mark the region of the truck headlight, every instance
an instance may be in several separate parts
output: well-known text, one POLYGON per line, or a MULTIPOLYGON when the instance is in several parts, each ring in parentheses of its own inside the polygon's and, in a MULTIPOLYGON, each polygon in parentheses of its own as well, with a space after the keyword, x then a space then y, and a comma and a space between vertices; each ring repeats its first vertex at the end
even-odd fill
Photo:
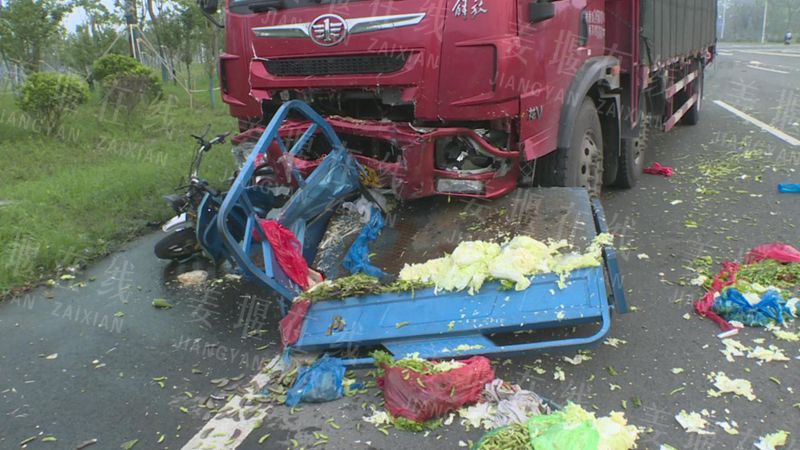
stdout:
POLYGON ((481 195, 485 193, 485 184, 483 181, 471 180, 462 180, 456 179, 438 178, 436 182, 436 190, 441 193, 466 194, 474 194, 481 195))

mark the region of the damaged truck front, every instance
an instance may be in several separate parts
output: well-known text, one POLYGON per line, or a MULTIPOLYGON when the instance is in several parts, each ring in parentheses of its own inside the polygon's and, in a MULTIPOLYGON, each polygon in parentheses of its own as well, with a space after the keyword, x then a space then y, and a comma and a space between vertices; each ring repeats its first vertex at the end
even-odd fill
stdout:
MULTIPOLYGON (((715 8, 714 1, 659 2, 632 0, 545 1, 520 0, 488 1, 480 0, 227 0, 225 17, 226 49, 220 60, 221 95, 239 121, 241 134, 235 140, 246 154, 280 105, 292 99, 304 100, 329 120, 349 150, 373 173, 373 181, 382 187, 390 187, 403 199, 441 194, 494 199, 511 191, 519 184, 582 186, 597 194, 604 185, 633 186, 642 170, 646 116, 668 130, 680 119, 692 123, 701 97, 703 69, 713 56, 715 8)), ((312 141, 299 156, 299 170, 310 171, 322 155, 312 141)), ((302 131, 303 123, 289 124, 283 134, 289 139, 302 131)), ((200 0, 206 12, 216 11, 216 0, 200 0)))

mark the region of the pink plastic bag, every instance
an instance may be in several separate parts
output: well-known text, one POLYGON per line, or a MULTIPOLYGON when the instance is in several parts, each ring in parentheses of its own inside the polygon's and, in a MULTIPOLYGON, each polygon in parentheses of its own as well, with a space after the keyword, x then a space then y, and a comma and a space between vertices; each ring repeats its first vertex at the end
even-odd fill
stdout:
POLYGON ((771 259, 783 263, 800 263, 800 250, 790 245, 781 243, 770 243, 761 245, 752 249, 745 257, 745 263, 750 264, 760 262, 766 259, 771 259))
POLYGON ((667 177, 672 177, 674 174, 674 168, 667 166, 663 166, 656 162, 649 167, 643 169, 643 172, 648 174, 661 175, 667 177))

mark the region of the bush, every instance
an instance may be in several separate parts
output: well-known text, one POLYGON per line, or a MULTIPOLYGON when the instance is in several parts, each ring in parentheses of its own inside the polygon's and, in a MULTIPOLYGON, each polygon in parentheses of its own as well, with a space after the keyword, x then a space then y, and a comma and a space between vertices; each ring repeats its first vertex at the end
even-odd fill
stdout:
POLYGON ((114 54, 108 54, 101 57, 95 61, 92 67, 92 75, 95 82, 102 82, 107 78, 111 76, 131 71, 144 66, 137 60, 129 56, 114 54))
POLYGON ((116 110, 121 110, 128 115, 142 103, 149 103, 161 97, 162 91, 161 83, 153 70, 141 64, 136 67, 126 71, 107 76, 101 84, 105 97, 105 101, 116 110))
POLYGON ((93 79, 99 83, 104 96, 104 100, 115 116, 119 111, 129 115, 142 103, 148 103, 160 97, 162 92, 161 83, 153 70, 131 57, 117 54, 108 54, 98 59, 93 65, 93 79))
POLYGON ((39 72, 31 75, 27 78, 21 90, 21 94, 17 100, 18 105, 22 111, 29 115, 47 134, 51 134, 60 128, 65 113, 74 109, 87 101, 89 93, 86 83, 78 77, 51 72, 39 72))

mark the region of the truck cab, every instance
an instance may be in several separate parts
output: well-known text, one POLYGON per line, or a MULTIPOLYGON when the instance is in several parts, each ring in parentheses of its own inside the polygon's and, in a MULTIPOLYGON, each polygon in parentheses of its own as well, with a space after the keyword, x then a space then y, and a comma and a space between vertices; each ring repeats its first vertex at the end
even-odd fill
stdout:
MULTIPOLYGON (((406 199, 441 194, 493 198, 512 191, 518 182, 586 187, 595 193, 609 183, 632 185, 641 170, 642 155, 625 155, 625 139, 639 139, 643 93, 650 79, 649 70, 640 64, 639 0, 538 0, 226 0, 226 49, 219 59, 222 96, 243 132, 260 129, 285 101, 301 99, 329 118, 366 165, 379 172, 375 176, 406 199), (626 181, 619 170, 630 172, 626 181), (584 116, 579 131, 574 126, 584 116)), ((215 0, 200 0, 206 12, 216 10, 215 0)), ((310 169, 320 154, 313 151, 306 154, 310 169)))

